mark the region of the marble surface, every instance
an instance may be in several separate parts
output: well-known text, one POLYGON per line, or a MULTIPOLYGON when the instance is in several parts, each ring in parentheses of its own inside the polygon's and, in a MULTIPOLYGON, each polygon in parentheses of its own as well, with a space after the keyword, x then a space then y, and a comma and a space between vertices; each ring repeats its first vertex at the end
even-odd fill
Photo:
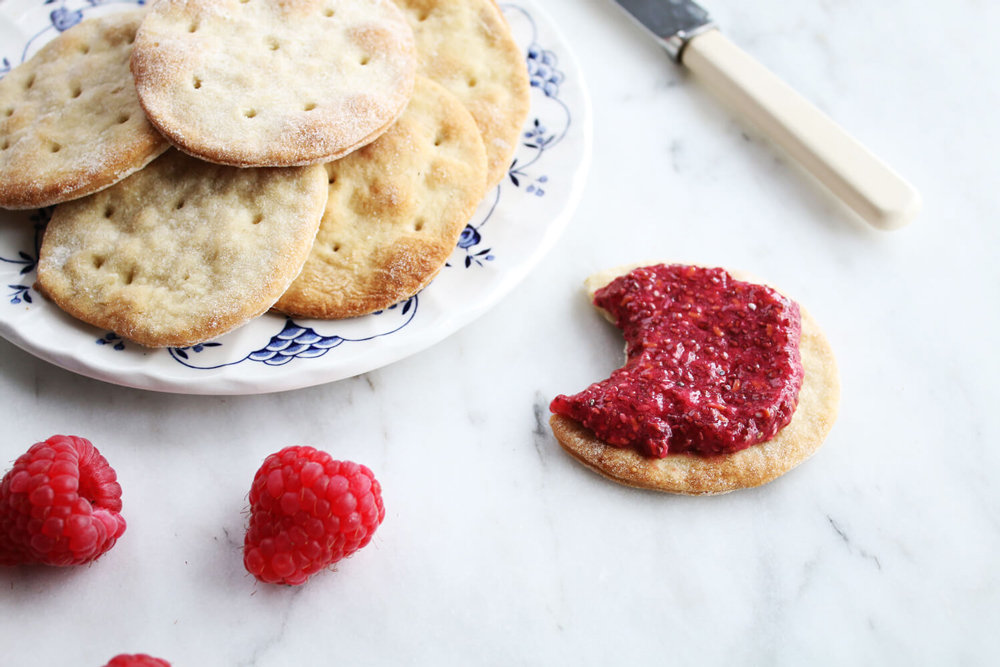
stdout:
POLYGON ((910 228, 888 234, 866 228, 675 67, 605 0, 542 0, 575 48, 594 98, 595 144, 589 186, 571 226, 544 264, 489 314, 427 351, 378 371, 329 385, 263 397, 190 397, 129 390, 71 375, 0 341, 0 460, 11 461, 33 442, 59 432, 91 437, 123 480, 128 532, 114 550, 92 566, 78 569, 10 568, 0 571, 0 665, 101 665, 116 652, 146 652, 188 665, 407 664, 824 664, 989 665, 1000 655, 1000 444, 996 305, 1000 300, 997 110, 1000 12, 995 4, 763 0, 753 3, 717 0, 710 7, 729 35, 825 110, 922 189, 925 211, 910 228), (773 281, 802 302, 826 330, 838 354, 843 386, 840 419, 817 456, 770 486, 713 498, 681 498, 617 487, 564 456, 545 425, 548 400, 604 376, 620 361, 620 336, 590 310, 579 285, 595 269, 647 258, 681 259, 741 268, 773 281), (245 499, 254 470, 269 452, 303 442, 369 465, 384 484, 387 515, 372 545, 300 589, 255 585, 240 563, 245 499))

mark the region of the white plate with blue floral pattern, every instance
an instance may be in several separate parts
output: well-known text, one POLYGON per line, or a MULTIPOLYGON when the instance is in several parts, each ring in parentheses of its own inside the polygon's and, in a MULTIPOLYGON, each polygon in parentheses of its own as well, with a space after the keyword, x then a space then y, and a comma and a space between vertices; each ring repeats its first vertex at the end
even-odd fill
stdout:
MULTIPOLYGON (((0 210, 0 307, 0 335, 28 352, 67 369, 108 382, 145 389, 192 394, 246 394, 282 391, 333 381, 373 370, 427 348, 484 313, 526 276, 552 246, 567 223, 581 195, 590 160, 592 131, 589 97, 571 52, 549 19, 529 0, 500 5, 524 54, 532 86, 531 112, 506 179, 489 193, 465 229, 450 260, 431 285, 413 297, 382 312, 351 320, 318 321, 268 314, 217 340, 185 348, 149 349, 71 318, 39 295, 33 287, 38 250, 51 209, 17 212, 0 210)), ((0 0, 0 77, 32 55, 48 40, 84 19, 137 4, 132 0, 0 0)))

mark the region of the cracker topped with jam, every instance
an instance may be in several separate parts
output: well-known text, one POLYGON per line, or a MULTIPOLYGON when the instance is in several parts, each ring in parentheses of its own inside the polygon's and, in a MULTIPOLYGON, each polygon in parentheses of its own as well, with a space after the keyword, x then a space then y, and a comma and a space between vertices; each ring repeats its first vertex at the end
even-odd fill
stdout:
POLYGON ((617 269, 592 276, 587 282, 594 305, 622 330, 627 342, 627 363, 608 378, 572 396, 558 396, 551 403, 553 432, 566 450, 593 469, 624 484, 686 494, 715 494, 767 483, 802 462, 821 445, 836 416, 840 385, 830 345, 813 319, 793 301, 767 286, 739 279, 723 269, 678 265, 658 265, 617 269))

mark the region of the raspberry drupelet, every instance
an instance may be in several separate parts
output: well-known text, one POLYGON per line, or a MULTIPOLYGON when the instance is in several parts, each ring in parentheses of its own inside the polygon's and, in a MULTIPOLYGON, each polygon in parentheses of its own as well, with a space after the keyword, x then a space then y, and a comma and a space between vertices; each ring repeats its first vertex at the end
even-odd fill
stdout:
POLYGON ((120 513, 122 507, 121 490, 116 474, 107 461, 89 441, 81 437, 57 435, 34 445, 16 460, 13 467, 0 482, 0 565, 41 564, 58 566, 87 564, 110 550, 125 531, 126 524, 120 513))
POLYGON ((369 468, 349 461, 336 461, 328 454, 310 447, 292 446, 268 456, 256 474, 250 492, 250 523, 245 537, 244 562, 246 569, 263 583, 303 585, 311 575, 351 555, 369 542, 385 515, 380 485, 369 468))

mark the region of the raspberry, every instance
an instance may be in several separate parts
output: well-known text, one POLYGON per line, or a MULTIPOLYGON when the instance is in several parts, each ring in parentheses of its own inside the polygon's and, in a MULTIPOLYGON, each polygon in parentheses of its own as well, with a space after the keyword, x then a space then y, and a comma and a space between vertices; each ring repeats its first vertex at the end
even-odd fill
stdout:
POLYGON ((0 482, 0 565, 36 563, 59 566, 84 564, 93 561, 112 548, 127 526, 119 513, 122 507, 120 486, 115 472, 92 444, 84 438, 57 435, 34 445, 16 460, 13 467, 0 482))
POLYGON ((351 462, 334 461, 329 454, 310 447, 289 447, 267 457, 255 476, 250 492, 250 523, 245 537, 244 562, 246 569, 261 582, 294 585, 304 584, 310 576, 367 545, 385 514, 379 483, 367 467, 351 462))
POLYGON ((135 654, 131 655, 123 654, 113 658, 105 667, 170 667, 170 664, 164 660, 144 654, 135 654))

